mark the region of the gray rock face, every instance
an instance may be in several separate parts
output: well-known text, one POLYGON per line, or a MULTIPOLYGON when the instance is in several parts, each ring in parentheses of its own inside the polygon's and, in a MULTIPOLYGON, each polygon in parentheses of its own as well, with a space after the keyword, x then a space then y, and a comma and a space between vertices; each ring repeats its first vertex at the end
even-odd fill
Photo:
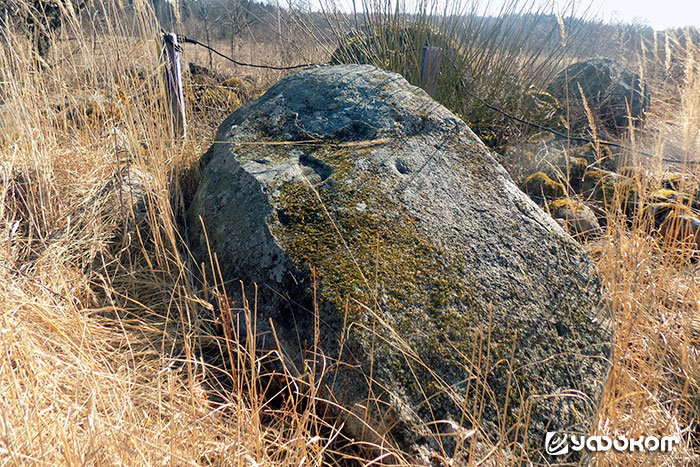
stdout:
POLYGON ((597 234, 600 230, 600 225, 595 214, 591 208, 580 202, 567 198, 554 201, 548 205, 551 216, 555 219, 560 220, 572 235, 582 236, 586 237, 590 235, 597 234))
MULTIPOLYGON (((312 368, 314 344, 313 284, 316 280, 320 347, 315 350, 324 356, 323 394, 347 409, 345 426, 353 436, 380 444, 382 437, 411 452, 435 451, 463 459, 471 441, 459 437, 475 426, 479 442, 487 446, 498 441, 500 427, 525 446, 528 457, 541 462, 546 430, 586 431, 608 372, 609 332, 599 321, 600 286, 589 257, 557 224, 522 193, 475 135, 461 120, 401 77, 363 64, 307 69, 282 80, 260 98, 245 105, 222 122, 214 144, 202 160, 205 170, 188 212, 193 250, 203 262, 209 257, 199 219, 203 218, 212 252, 217 254, 225 280, 243 279, 250 293, 252 282, 258 283, 258 324, 272 321, 291 366, 312 368), (527 420, 530 428, 510 429, 527 420), (361 427, 365 419, 374 431, 361 427)), ((274 346, 270 334, 262 334, 260 340, 274 346)))
POLYGON ((572 130, 579 133, 589 128, 589 124, 581 95, 582 91, 590 108, 598 120, 599 133, 604 129, 614 134, 618 134, 628 128, 630 118, 636 123, 643 118, 644 113, 650 102, 650 91, 639 75, 627 69, 610 59, 590 59, 571 65, 557 74, 546 90, 559 101, 562 106, 567 105, 567 98, 570 108, 570 123, 572 130))

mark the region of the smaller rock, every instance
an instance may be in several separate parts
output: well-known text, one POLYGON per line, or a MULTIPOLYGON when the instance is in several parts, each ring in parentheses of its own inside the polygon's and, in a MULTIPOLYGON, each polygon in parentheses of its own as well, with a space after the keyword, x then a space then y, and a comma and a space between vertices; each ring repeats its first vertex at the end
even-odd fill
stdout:
POLYGON ((206 75, 192 75, 191 84, 185 89, 185 99, 191 102, 192 107, 197 111, 219 110, 220 111, 233 111, 242 104, 236 91, 222 85, 222 83, 213 78, 206 75))
MULTIPOLYGON (((546 91, 532 87, 525 92, 525 98, 524 103, 529 109, 528 114, 530 119, 546 127, 556 127, 562 123, 562 111, 561 104, 558 99, 546 91)), ((529 137, 530 142, 551 142, 555 138, 554 134, 547 131, 540 131, 529 137)))
POLYGON ((582 203, 568 198, 563 198, 549 203, 548 207, 550 214, 554 219, 563 221, 563 224, 571 234, 587 236, 600 231, 600 225, 596 216, 593 211, 589 207, 582 203))
POLYGON ((201 76, 208 77, 220 82, 227 78, 218 72, 192 62, 191 61, 188 65, 189 72, 192 77, 197 76, 201 76))
POLYGON ((635 199, 637 191, 635 182, 631 179, 615 173, 599 169, 588 170, 584 175, 582 186, 582 194, 588 200, 599 202, 608 207, 616 203, 626 204, 635 199))
POLYGON ((600 168, 611 171, 617 171, 617 162, 620 152, 616 152, 609 146, 600 144, 598 145, 590 142, 580 146, 571 148, 571 156, 573 157, 586 159, 589 165, 594 165, 600 168))
POLYGON ((572 158, 569 163, 570 165, 570 173, 572 178, 578 178, 581 182, 583 179, 583 177, 588 169, 589 164, 587 159, 582 157, 578 157, 576 158, 572 158))
POLYGON ((118 121, 123 119, 125 114, 125 101, 121 96, 109 97, 97 91, 92 94, 85 97, 79 100, 74 104, 65 106, 66 117, 71 123, 77 127, 81 127, 86 126, 91 127, 100 126, 107 121, 118 121))
POLYGON ((235 77, 227 78, 219 73, 190 62, 190 83, 185 89, 185 99, 190 102, 196 111, 205 111, 210 110, 230 112, 253 97, 253 84, 245 78, 235 77))
POLYGON ((552 200, 560 197, 564 195, 565 189, 562 184, 551 179, 548 175, 543 172, 536 172, 528 177, 522 185, 522 189, 534 201, 541 204, 548 200, 552 200))
POLYGON ((687 247, 691 248, 695 250, 700 250, 700 220, 697 216, 685 213, 675 212, 668 214, 660 229, 660 232, 665 241, 674 246, 687 247))
POLYGON ((663 188, 674 190, 680 190, 680 185, 682 181, 682 174, 676 173, 669 173, 664 175, 661 182, 663 188))
POLYGON ((558 100, 562 107, 569 103, 569 124, 573 133, 580 134, 591 128, 581 93, 585 96, 587 105, 594 115, 595 122, 599 133, 606 131, 617 136, 626 130, 630 122, 637 123, 642 119, 650 101, 650 91, 639 75, 610 59, 594 58, 575 63, 558 73, 546 90, 558 100))
POLYGON ((677 207, 674 203, 659 202, 646 205, 643 207, 642 216, 648 224, 648 227, 653 228, 657 228, 662 225, 669 213, 673 212, 677 207))
POLYGON ((692 197, 686 193, 680 192, 672 189, 662 188, 650 194, 650 198, 653 202, 670 203, 681 205, 695 209, 700 211, 700 203, 692 197))
POLYGON ((700 187, 700 179, 697 174, 689 173, 670 172, 672 173, 664 173, 660 181, 661 187, 685 193, 694 193, 696 198, 698 198, 698 190, 700 187))
POLYGON ((650 194, 650 198, 654 201, 661 202, 665 202, 672 201, 678 199, 682 199, 683 195, 675 190, 667 188, 663 188, 658 190, 657 190, 650 194))
POLYGON ((227 89, 234 92, 243 103, 251 99, 254 95, 253 90, 253 84, 247 79, 242 78, 238 77, 234 77, 226 79, 222 82, 222 86, 227 89))
POLYGON ((574 157, 567 160, 565 159, 560 162, 559 169, 563 174, 568 174, 569 183, 571 187, 575 192, 579 193, 582 185, 584 176, 589 167, 589 163, 587 159, 583 157, 574 157))

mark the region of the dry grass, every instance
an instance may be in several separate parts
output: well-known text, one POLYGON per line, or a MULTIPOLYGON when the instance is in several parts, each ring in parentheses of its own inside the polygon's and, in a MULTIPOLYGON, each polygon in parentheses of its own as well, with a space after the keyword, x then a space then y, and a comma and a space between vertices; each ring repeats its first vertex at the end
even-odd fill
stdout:
MULTIPOLYGON (((138 18, 138 35, 116 29, 93 40, 89 37, 56 44, 56 65, 43 70, 33 67, 31 52, 21 38, 10 36, 11 46, 0 49, 2 112, 0 163, 0 320, 0 465, 237 465, 318 463, 320 442, 312 439, 310 414, 302 421, 293 410, 262 426, 260 400, 244 400, 244 385, 224 387, 216 382, 232 372, 209 367, 205 353, 225 346, 214 337, 212 307, 201 299, 177 225, 186 186, 180 188, 181 175, 205 149, 207 129, 192 127, 188 141, 174 141, 160 96, 157 31, 147 13, 138 18), (130 211, 129 189, 114 197, 115 187, 126 186, 119 176, 128 165, 144 173, 147 207, 145 220, 130 211)), ((245 360, 238 370, 244 375, 251 362, 245 360)), ((237 355, 246 356, 246 349, 234 349, 237 355)))
MULTIPOLYGON (((598 413, 595 433, 616 436, 681 435, 681 445, 670 454, 650 453, 623 454, 611 452, 594 457, 594 465, 696 465, 700 460, 700 435, 698 423, 700 416, 700 275, 697 246, 693 241, 679 242, 673 240, 678 234, 661 236, 641 209, 631 219, 617 212, 609 213, 607 230, 604 237, 589 246, 604 282, 616 325, 613 365, 598 413)), ((697 197, 700 132, 697 124, 700 117, 700 75, 697 67, 700 51, 697 46, 690 45, 677 51, 686 65, 685 76, 674 84, 649 71, 657 64, 638 57, 637 68, 651 82, 654 100, 644 128, 631 136, 633 146, 657 155, 653 159, 636 153, 628 154, 626 164, 642 192, 659 188, 661 178, 670 174, 682 174, 681 190, 697 197), (682 160, 681 164, 664 163, 661 158, 682 160)), ((654 202, 642 196, 641 205, 654 202)))
MULTIPOLYGON (((0 48, 0 302, 0 464, 86 465, 318 465, 331 462, 348 465, 352 457, 369 455, 359 449, 337 451, 345 442, 337 430, 325 422, 303 401, 317 393, 313 382, 298 382, 299 392, 284 389, 278 398, 264 397, 268 381, 258 370, 261 357, 250 335, 245 348, 237 348, 236 328, 220 329, 233 311, 248 320, 255 310, 216 308, 210 303, 228 303, 221 287, 202 288, 178 227, 188 187, 188 171, 207 147, 212 128, 191 127, 187 141, 174 140, 161 98, 156 28, 148 12, 139 11, 129 30, 117 20, 100 37, 83 36, 79 27, 72 30, 73 39, 56 45, 55 65, 42 71, 33 66, 30 50, 20 38, 10 37, 12 46, 0 48), (128 165, 145 174, 146 218, 129 210, 130 203, 104 194, 106 186, 128 165), (86 97, 97 92, 105 97, 86 112, 86 97), (219 336, 229 333, 234 339, 227 341, 219 336)), ((683 443, 670 456, 606 454, 593 458, 597 465, 690 465, 698 463, 700 307, 700 276, 689 245, 665 245, 641 220, 631 225, 612 212, 606 234, 590 246, 604 281, 616 324, 615 350, 612 371, 596 420, 595 432, 610 435, 681 434, 683 443)), ((678 95, 657 106, 649 127, 659 130, 650 136, 638 135, 636 145, 660 149, 670 144, 686 157, 697 154, 700 113, 700 74, 690 65, 682 87, 670 91, 678 95)), ((237 59, 277 64, 278 51, 255 43, 243 46, 237 59)), ((280 77, 277 71, 253 76, 260 90, 280 77)), ((660 161, 637 160, 660 176, 665 167, 660 161)), ((290 60, 322 57, 323 47, 290 60)), ((206 65, 207 57, 201 50, 187 57, 206 65)), ((219 61, 214 68, 232 70, 219 61)))
POLYGON ((669 454, 649 453, 623 454, 609 453, 595 458, 595 465, 692 465, 698 462, 697 443, 697 421, 700 414, 700 375, 698 363, 699 326, 698 302, 700 290, 696 267, 688 264, 686 251, 671 253, 659 243, 658 239, 645 234, 640 230, 631 230, 617 225, 611 229, 595 250, 599 270, 605 281, 616 320, 615 351, 611 373, 599 410, 595 432, 613 437, 624 435, 628 437, 682 435, 682 444, 669 454))
MULTIPOLYGON (((260 42, 250 40, 238 44, 232 54, 228 43, 221 41, 212 43, 211 47, 241 62, 277 66, 293 66, 305 63, 327 63, 329 55, 329 46, 313 42, 307 42, 304 52, 292 51, 280 53, 279 44, 260 42)), ((256 89, 263 90, 275 83, 290 72, 265 69, 254 69, 238 66, 223 58, 213 55, 212 59, 213 69, 223 75, 245 77, 254 82, 256 89)), ((209 55, 206 49, 186 44, 185 48, 184 59, 205 66, 209 67, 209 55)))

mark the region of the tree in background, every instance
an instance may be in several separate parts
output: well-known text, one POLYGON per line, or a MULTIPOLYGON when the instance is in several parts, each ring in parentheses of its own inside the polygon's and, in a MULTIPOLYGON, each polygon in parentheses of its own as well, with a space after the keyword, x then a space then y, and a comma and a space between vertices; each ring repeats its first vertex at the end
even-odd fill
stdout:
POLYGON ((44 62, 48 56, 51 44, 51 37, 61 29, 65 15, 76 15, 88 4, 82 0, 69 0, 63 3, 55 0, 35 0, 28 2, 13 0, 0 0, 0 28, 6 30, 10 28, 17 28, 32 40, 34 50, 44 62))

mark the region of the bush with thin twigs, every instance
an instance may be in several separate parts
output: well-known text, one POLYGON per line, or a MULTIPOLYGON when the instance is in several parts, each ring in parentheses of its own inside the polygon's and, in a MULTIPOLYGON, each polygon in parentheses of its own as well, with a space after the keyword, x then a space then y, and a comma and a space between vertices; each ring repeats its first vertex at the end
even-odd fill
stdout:
POLYGON ((548 104, 532 91, 544 89, 550 78, 572 59, 592 49, 599 39, 594 33, 597 26, 584 22, 587 12, 576 8, 576 2, 569 2, 560 9, 567 17, 555 14, 551 4, 540 5, 514 0, 503 3, 500 7, 488 1, 468 0, 441 3, 429 0, 424 0, 414 3, 372 2, 364 0, 356 4, 357 11, 345 14, 339 5, 331 0, 326 3, 326 12, 331 29, 340 45, 333 58, 340 63, 369 63, 400 73, 411 83, 420 86, 427 79, 421 76, 423 46, 440 47, 443 51, 439 83, 433 97, 463 118, 481 138, 497 147, 504 145, 508 139, 528 129, 491 110, 477 97, 514 115, 532 117, 541 113, 541 106, 548 104))

